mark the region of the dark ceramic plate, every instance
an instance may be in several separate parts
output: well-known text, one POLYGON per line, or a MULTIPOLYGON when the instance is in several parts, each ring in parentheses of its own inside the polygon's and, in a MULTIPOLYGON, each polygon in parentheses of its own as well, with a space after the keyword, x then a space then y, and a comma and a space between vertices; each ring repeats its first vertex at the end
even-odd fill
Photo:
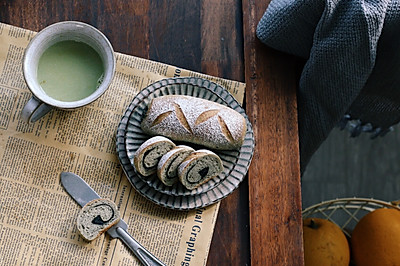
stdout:
POLYGON ((118 157, 125 173, 133 186, 138 192, 150 200, 158 204, 168 208, 185 210, 203 207, 214 203, 224 198, 235 190, 244 178, 246 174, 252 158, 254 149, 254 138, 251 125, 242 107, 226 89, 210 81, 199 78, 170 78, 153 83, 141 91, 134 99, 127 109, 118 126, 116 139, 118 157), (195 190, 188 190, 179 183, 172 186, 166 186, 154 175, 147 177, 142 176, 136 172, 133 166, 133 156, 139 146, 151 136, 144 134, 140 127, 140 124, 147 110, 147 106, 153 98, 165 95, 187 95, 205 99, 219 103, 230 107, 244 116, 247 122, 247 130, 243 144, 239 150, 229 151, 221 151, 213 150, 216 154, 220 156, 224 166, 223 172, 218 176, 212 179, 195 190))

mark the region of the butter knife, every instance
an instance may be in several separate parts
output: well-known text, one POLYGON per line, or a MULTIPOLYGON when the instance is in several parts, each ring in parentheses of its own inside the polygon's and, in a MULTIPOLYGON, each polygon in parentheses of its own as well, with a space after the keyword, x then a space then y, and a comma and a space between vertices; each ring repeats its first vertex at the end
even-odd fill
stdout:
MULTIPOLYGON (((144 265, 166 265, 158 259, 148 251, 139 243, 127 232, 128 226, 125 221, 121 219, 118 223, 106 231, 113 238, 117 238, 123 241, 133 252, 144 265)), ((75 174, 70 172, 61 172, 61 183, 70 196, 82 207, 92 200, 100 198, 100 197, 82 178, 75 174)))

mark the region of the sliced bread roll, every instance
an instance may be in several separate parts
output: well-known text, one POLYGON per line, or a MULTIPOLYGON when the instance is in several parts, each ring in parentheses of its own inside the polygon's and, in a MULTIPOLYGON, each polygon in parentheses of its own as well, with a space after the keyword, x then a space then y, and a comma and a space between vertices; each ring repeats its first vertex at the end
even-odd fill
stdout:
POLYGON ((149 139, 142 144, 134 154, 134 166, 137 172, 144 176, 148 176, 156 172, 158 163, 162 156, 176 146, 172 141, 167 138, 161 136, 157 136, 149 139))
POLYGON ((178 176, 180 181, 187 189, 192 190, 198 187, 212 178, 220 174, 223 169, 223 165, 221 160, 218 155, 208 150, 202 149, 203 150, 198 150, 192 153, 182 162, 178 168, 178 176))
POLYGON ((160 135, 168 137, 172 140, 189 142, 202 145, 211 149, 226 150, 231 150, 240 148, 244 140, 247 129, 246 120, 242 115, 231 108, 208 100, 189 96, 179 95, 169 95, 153 98, 149 106, 146 114, 141 124, 142 131, 150 135, 160 135))
POLYGON ((79 213, 77 219, 77 227, 80 233, 85 239, 89 241, 93 240, 109 229, 111 227, 119 222, 121 218, 119 212, 115 203, 107 199, 96 199, 91 201, 84 206, 79 213))
POLYGON ((182 162, 190 153, 194 152, 194 149, 188 146, 183 145, 179 145, 174 148, 165 154, 160 160, 158 164, 157 171, 157 175, 162 182, 167 186, 171 186, 177 182, 178 180, 177 168, 182 162))

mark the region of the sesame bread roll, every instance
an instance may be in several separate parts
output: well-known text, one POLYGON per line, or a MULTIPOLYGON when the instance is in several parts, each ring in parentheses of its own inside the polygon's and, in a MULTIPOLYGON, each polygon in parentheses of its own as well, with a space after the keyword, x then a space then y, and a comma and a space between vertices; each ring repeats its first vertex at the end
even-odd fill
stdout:
POLYGON ((107 199, 102 198, 89 201, 80 211, 77 218, 77 227, 80 233, 87 241, 91 241, 95 239, 111 227, 119 222, 121 218, 120 214, 115 203, 107 199))
POLYGON ((157 175, 162 182, 167 186, 171 186, 177 182, 178 180, 177 168, 182 162, 190 153, 195 152, 193 148, 183 145, 179 145, 174 148, 165 154, 159 161, 157 171, 157 175))
POLYGON ((212 178, 220 174, 223 170, 223 165, 221 159, 214 153, 208 150, 201 149, 192 153, 179 165, 178 170, 178 176, 180 181, 187 189, 192 190, 198 187, 208 181, 212 178))
POLYGON ((149 176, 157 171, 157 166, 159 161, 163 155, 175 147, 175 145, 172 141, 167 138, 160 136, 156 136, 149 139, 142 144, 135 153, 133 160, 134 166, 137 172, 144 176, 149 176))
POLYGON ((184 141, 202 145, 211 149, 224 150, 231 150, 240 148, 244 140, 247 129, 246 121, 244 117, 234 110, 228 107, 214 102, 199 98, 181 95, 170 95, 153 98, 149 106, 147 112, 141 124, 142 131, 150 135, 161 135, 169 138, 175 141, 184 141))

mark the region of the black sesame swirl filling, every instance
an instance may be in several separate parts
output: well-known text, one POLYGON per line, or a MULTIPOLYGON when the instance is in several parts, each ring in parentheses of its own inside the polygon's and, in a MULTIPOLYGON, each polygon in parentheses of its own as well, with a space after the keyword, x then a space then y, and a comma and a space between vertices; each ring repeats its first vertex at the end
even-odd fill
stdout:
POLYGON ((212 169, 216 169, 215 163, 211 161, 207 162, 205 160, 201 160, 203 161, 200 161, 196 164, 191 165, 186 175, 186 181, 190 184, 197 184, 208 178, 217 174, 215 170, 212 169))
POLYGON ((183 160, 178 155, 173 158, 172 158, 166 168, 166 178, 169 179, 176 179, 177 177, 177 168, 176 164, 181 162, 183 160))
POLYGON ((168 152, 171 148, 171 146, 165 145, 157 145, 145 151, 143 155, 142 165, 144 169, 149 170, 155 169, 156 168, 159 161, 164 154, 168 152))

